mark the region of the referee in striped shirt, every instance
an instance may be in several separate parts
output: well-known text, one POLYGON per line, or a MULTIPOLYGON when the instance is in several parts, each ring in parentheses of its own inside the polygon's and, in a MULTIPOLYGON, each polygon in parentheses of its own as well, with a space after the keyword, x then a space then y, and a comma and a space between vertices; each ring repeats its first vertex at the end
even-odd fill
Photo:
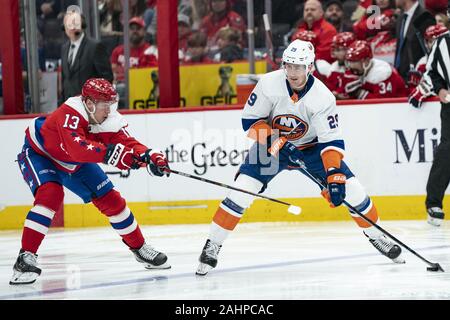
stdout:
MULTIPOLYGON (((430 53, 426 67, 426 74, 431 82, 434 91, 439 98, 441 103, 441 136, 440 143, 437 147, 428 180, 426 190, 427 190, 426 205, 428 216, 428 222, 433 225, 438 226, 442 224, 444 218, 443 205, 443 198, 450 181, 450 77, 450 35, 447 33, 437 39, 434 44, 430 53)), ((450 18, 450 2, 449 2, 447 14, 450 18)))

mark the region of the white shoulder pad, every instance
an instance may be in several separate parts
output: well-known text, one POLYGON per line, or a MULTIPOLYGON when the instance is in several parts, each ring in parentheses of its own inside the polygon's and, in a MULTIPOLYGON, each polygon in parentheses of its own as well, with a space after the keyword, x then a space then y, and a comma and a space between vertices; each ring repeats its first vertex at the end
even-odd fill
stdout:
POLYGON ((90 132, 95 134, 96 133, 107 133, 105 132, 114 133, 119 132, 122 128, 127 126, 128 124, 125 118, 119 112, 115 111, 114 111, 109 114, 107 119, 101 124, 97 124, 93 125, 90 126, 90 132))
POLYGON ((317 70, 319 73, 320 74, 326 76, 324 77, 328 77, 330 75, 331 71, 331 65, 325 60, 319 59, 315 61, 315 65, 317 70))
POLYGON ((344 73, 346 69, 345 70, 345 66, 342 66, 338 64, 340 63, 336 60, 330 65, 330 69, 329 74, 332 74, 330 73, 335 72, 344 73))
POLYGON ((384 81, 390 77, 392 73, 392 68, 390 64, 382 60, 376 59, 372 59, 373 63, 373 65, 369 72, 365 78, 365 82, 376 84, 380 82, 384 81))
POLYGON ((82 101, 81 96, 74 96, 76 97, 72 97, 66 100, 64 104, 72 108, 76 111, 81 115, 82 115, 85 120, 89 122, 89 118, 86 110, 82 101))

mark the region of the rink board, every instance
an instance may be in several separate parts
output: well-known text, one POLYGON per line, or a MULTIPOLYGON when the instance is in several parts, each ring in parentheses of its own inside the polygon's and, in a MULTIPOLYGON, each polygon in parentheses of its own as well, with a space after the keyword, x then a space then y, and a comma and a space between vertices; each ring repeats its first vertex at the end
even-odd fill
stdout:
MULTIPOLYGON (((346 144, 345 160, 373 199, 379 210, 382 219, 424 219, 425 187, 433 157, 433 148, 437 145, 440 134, 440 103, 428 101, 421 110, 411 108, 404 101, 379 104, 343 105, 338 107, 340 124, 346 144)), ((129 132, 151 148, 159 148, 167 153, 172 168, 178 170, 232 185, 234 176, 251 143, 241 129, 241 110, 232 109, 203 112, 169 112, 128 114, 129 132)), ((169 179, 149 177, 145 170, 132 172, 128 178, 121 178, 117 175, 110 175, 110 179, 128 202, 129 206, 140 223, 146 224, 208 223, 220 202, 226 195, 228 190, 183 177, 172 175, 169 179)), ((317 221, 350 219, 344 208, 331 209, 321 197, 316 186, 298 172, 283 172, 271 182, 265 195, 300 205, 303 209, 301 216, 293 216, 281 205, 263 200, 257 200, 244 216, 243 221, 317 221)), ((17 229, 22 227, 24 219, 34 200, 14 160, 23 143, 24 131, 31 119, 1 119, 0 124, 0 135, 5 137, 0 163, 2 167, 0 189, 0 229, 17 229)), ((107 220, 91 205, 84 205, 77 196, 66 190, 64 213, 64 226, 69 227, 82 227, 107 225, 107 220)), ((106 171, 118 171, 113 168, 104 167, 106 171)))

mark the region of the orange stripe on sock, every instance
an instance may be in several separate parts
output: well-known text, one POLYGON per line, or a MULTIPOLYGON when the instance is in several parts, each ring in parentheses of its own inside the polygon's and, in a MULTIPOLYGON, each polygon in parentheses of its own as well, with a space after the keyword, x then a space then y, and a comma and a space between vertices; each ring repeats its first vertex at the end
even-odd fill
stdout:
POLYGON ((241 219, 230 214, 221 208, 219 207, 214 216, 213 221, 218 225, 227 230, 233 231, 240 220, 241 219))
MULTIPOLYGON (((372 207, 368 213, 364 215, 365 217, 369 219, 375 223, 378 221, 378 216, 377 211, 375 205, 372 205, 372 207)), ((352 216, 352 217, 358 225, 359 227, 363 228, 367 228, 372 226, 371 224, 366 221, 362 218, 358 216, 359 217, 352 216)))

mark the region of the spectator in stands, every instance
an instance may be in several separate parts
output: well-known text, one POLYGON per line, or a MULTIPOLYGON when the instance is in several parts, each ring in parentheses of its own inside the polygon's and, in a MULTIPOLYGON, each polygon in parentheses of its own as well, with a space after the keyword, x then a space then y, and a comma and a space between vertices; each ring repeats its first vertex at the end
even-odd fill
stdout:
POLYGON ((418 61, 426 52, 423 38, 426 28, 436 23, 434 17, 420 5, 417 0, 396 0, 396 6, 404 11, 398 18, 397 23, 396 36, 397 40, 395 62, 394 66, 405 80, 407 80, 408 72, 414 68, 418 61))
POLYGON ((118 35, 122 35, 123 28, 122 24, 120 20, 122 12, 121 0, 105 0, 104 4, 99 8, 100 26, 100 32, 102 36, 118 35))
POLYGON ((339 0, 331 0, 326 3, 325 8, 325 16, 324 14, 325 19, 335 27, 337 32, 341 32, 352 31, 352 26, 350 22, 344 19, 343 3, 339 0))
POLYGON ((359 0, 359 3, 353 13, 351 17, 351 21, 355 23, 361 20, 366 14, 368 7, 372 5, 373 0, 359 0))
POLYGON ((239 44, 241 35, 239 31, 230 27, 226 27, 219 30, 216 36, 217 40, 217 44, 219 49, 217 53, 214 56, 213 61, 218 62, 223 62, 230 63, 236 60, 243 60, 243 51, 239 44))
MULTIPOLYGON (((130 68, 149 67, 157 66, 157 59, 155 55, 151 54, 146 54, 147 49, 151 46, 145 40, 145 23, 143 19, 139 17, 134 17, 129 20, 130 40, 130 49, 129 66, 130 68)), ((116 85, 116 89, 119 95, 119 108, 127 107, 124 98, 126 89, 124 81, 125 81, 125 62, 124 45, 119 45, 113 50, 110 61, 114 77, 114 82, 116 85)))
POLYGON ((348 97, 338 94, 338 89, 342 87, 343 81, 343 76, 346 70, 345 61, 345 56, 347 51, 349 47, 356 39, 355 35, 351 32, 343 32, 335 35, 332 40, 331 51, 331 56, 336 60, 332 63, 330 67, 329 74, 325 82, 330 91, 335 95, 337 99, 345 99, 348 97))
POLYGON ((180 59, 183 60, 185 53, 186 55, 187 47, 187 43, 188 39, 192 32, 191 26, 191 22, 189 16, 182 14, 178 14, 178 36, 179 42, 178 40, 180 55, 180 59))
POLYGON ((296 33, 300 32, 303 30, 308 30, 312 31, 316 34, 317 38, 317 45, 315 48, 316 58, 325 60, 330 63, 333 62, 330 51, 332 38, 337 33, 335 27, 324 19, 324 12, 321 3, 317 0, 307 0, 304 7, 303 16, 304 22, 299 25, 297 29, 292 36, 292 40, 296 38, 296 33))
POLYGON ((69 40, 63 45, 61 53, 61 59, 62 69, 61 73, 62 87, 61 97, 63 101, 73 96, 79 95, 83 84, 90 78, 103 78, 112 82, 113 76, 109 59, 104 46, 101 43, 89 38, 84 32, 84 20, 82 23, 81 9, 76 6, 70 6, 67 11, 64 17, 64 24, 65 32, 69 40))
POLYGON ((380 24, 375 22, 380 22, 379 18, 377 21, 377 16, 383 13, 388 10, 392 11, 394 8, 394 0, 374 0, 372 4, 378 7, 381 11, 374 11, 370 6, 366 11, 363 17, 357 22, 353 26, 353 31, 358 39, 364 40, 368 40, 372 37, 376 35, 380 30, 380 24))
POLYGON ((183 62, 186 63, 197 63, 212 62, 212 60, 208 57, 207 38, 206 34, 200 31, 196 31, 191 34, 188 40, 187 44, 188 46, 187 50, 186 55, 183 62))
POLYGON ((393 9, 388 9, 383 11, 383 13, 374 19, 374 24, 379 28, 379 32, 373 37, 369 41, 373 51, 373 56, 378 59, 383 60, 387 62, 392 65, 394 65, 397 40, 395 37, 396 20, 396 16, 393 9))
POLYGON ((359 40, 352 43, 348 49, 345 57, 347 69, 344 74, 342 87, 337 92, 352 99, 365 99, 378 98, 403 97, 407 95, 406 87, 402 78, 394 68, 386 62, 373 58, 372 51, 368 42, 363 40, 359 40))
POLYGON ((216 39, 216 35, 219 30, 224 27, 228 26, 235 29, 239 30, 241 34, 242 43, 244 40, 244 34, 246 29, 246 25, 244 19, 237 13, 231 10, 231 4, 229 0, 209 0, 210 10, 210 14, 203 18, 202 22, 200 26, 200 30, 207 35, 207 45, 209 49, 213 50, 217 49, 216 39))

